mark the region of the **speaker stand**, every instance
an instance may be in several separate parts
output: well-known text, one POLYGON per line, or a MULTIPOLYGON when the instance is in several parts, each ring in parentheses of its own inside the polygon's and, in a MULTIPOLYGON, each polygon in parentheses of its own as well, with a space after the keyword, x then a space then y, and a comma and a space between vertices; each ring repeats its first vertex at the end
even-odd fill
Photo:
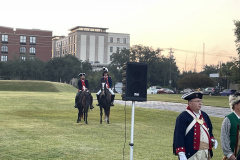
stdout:
POLYGON ((133 160, 133 149, 134 143, 133 143, 134 129, 134 119, 135 105, 135 101, 132 101, 132 109, 131 124, 131 139, 129 144, 130 146, 130 160, 133 160))

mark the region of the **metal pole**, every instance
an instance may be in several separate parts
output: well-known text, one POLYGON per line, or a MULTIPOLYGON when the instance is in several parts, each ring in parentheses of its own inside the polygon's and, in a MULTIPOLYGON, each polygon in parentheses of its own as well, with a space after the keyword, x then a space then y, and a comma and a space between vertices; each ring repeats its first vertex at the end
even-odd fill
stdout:
POLYGON ((131 124, 131 140, 129 144, 130 146, 130 160, 133 160, 133 149, 134 143, 133 143, 134 129, 134 117, 135 105, 135 101, 132 101, 132 109, 131 124))

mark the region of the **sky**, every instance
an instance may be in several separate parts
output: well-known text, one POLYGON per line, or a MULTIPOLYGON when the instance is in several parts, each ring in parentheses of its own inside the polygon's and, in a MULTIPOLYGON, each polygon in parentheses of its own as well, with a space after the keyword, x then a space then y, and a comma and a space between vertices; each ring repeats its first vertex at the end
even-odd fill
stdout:
POLYGON ((169 48, 173 48, 175 60, 177 65, 181 71, 187 71, 192 70, 201 71, 203 65, 216 65, 223 62, 231 61, 231 57, 238 57, 236 49, 234 31, 235 26, 233 20, 240 20, 240 0, 145 0, 69 0, 65 1, 55 0, 10 0, 1 2, 1 11, 2 15, 0 21, 0 26, 16 28, 35 29, 48 30, 53 31, 53 36, 66 35, 69 33, 68 29, 78 26, 85 26, 109 28, 107 32, 122 33, 126 33, 130 34, 130 45, 140 45, 152 47, 155 49, 160 48, 164 49, 161 55, 169 56, 169 48), (205 54, 205 58, 203 61, 203 51, 205 54))

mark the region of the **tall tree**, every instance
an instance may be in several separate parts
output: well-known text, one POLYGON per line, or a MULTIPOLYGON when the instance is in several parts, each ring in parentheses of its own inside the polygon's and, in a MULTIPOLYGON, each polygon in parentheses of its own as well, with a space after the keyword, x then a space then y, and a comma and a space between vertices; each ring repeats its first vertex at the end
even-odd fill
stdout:
POLYGON ((217 65, 206 65, 203 67, 203 71, 200 73, 205 74, 208 76, 209 76, 209 74, 215 73, 219 73, 219 66, 217 65))
MULTIPOLYGON (((148 86, 157 85, 166 86, 169 84, 170 76, 171 73, 172 86, 176 86, 177 76, 178 78, 179 72, 178 68, 176 65, 175 59, 172 57, 166 57, 161 55, 161 49, 157 49, 155 50, 151 47, 144 46, 140 45, 135 45, 128 49, 122 50, 118 52, 112 54, 113 62, 112 60, 111 66, 115 65, 115 68, 121 69, 121 68, 123 64, 124 63, 129 61, 132 62, 143 62, 148 64, 148 86), (170 66, 171 64, 171 68, 170 70, 170 66)), ((119 76, 115 74, 120 72, 114 72, 115 78, 118 80, 119 76)))
POLYGON ((214 81, 208 77, 209 76, 203 74, 193 73, 194 74, 189 74, 183 77, 178 80, 178 86, 181 88, 194 88, 192 89, 201 88, 210 87, 214 86, 214 81))
POLYGON ((236 35, 236 40, 235 41, 237 49, 239 56, 240 58, 240 21, 236 20, 234 20, 235 27, 234 31, 235 37, 236 35))

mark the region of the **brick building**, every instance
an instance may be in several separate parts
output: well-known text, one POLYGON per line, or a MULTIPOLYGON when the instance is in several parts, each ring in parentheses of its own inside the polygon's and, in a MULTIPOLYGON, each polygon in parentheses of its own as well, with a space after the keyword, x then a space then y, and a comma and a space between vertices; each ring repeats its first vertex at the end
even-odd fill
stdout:
POLYGON ((27 58, 32 59, 36 58, 45 62, 51 59, 52 57, 52 31, 41 30, 37 29, 18 29, 20 28, 15 29, 7 27, 4 27, 0 26, 0 36, 1 44, 0 42, 1 53, 0 60, 3 61, 7 61, 11 60, 18 59, 26 60, 27 58))
POLYGON ((125 33, 115 33, 107 32, 108 28, 93 27, 81 26, 77 26, 69 29, 70 33, 66 36, 57 36, 53 37, 52 45, 53 51, 53 57, 60 57, 69 54, 73 55, 79 59, 83 61, 87 61, 93 65, 93 69, 97 69, 103 66, 106 66, 111 63, 112 59, 111 58, 112 53, 115 53, 118 49, 120 50, 125 48, 128 49, 130 48, 130 35, 125 33))

